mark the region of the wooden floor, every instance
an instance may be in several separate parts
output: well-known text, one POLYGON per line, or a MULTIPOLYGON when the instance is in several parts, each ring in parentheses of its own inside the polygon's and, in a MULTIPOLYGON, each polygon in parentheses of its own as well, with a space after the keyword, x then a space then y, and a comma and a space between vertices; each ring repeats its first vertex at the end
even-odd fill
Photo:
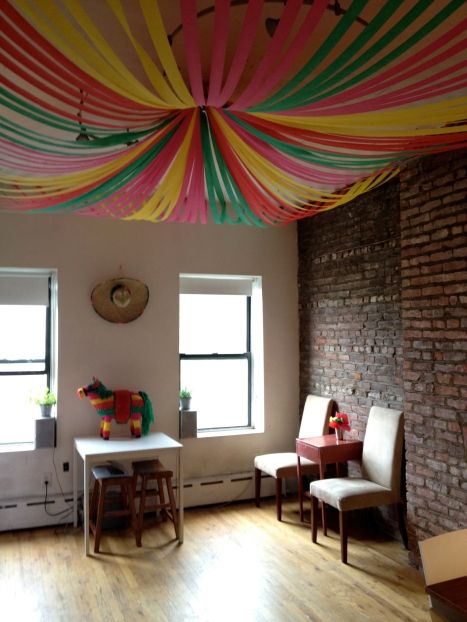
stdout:
POLYGON ((148 527, 143 534, 143 548, 136 549, 131 532, 105 532, 101 544, 102 554, 86 558, 83 554, 83 535, 79 529, 64 527, 0 533, 0 619, 4 621, 85 622, 132 622, 142 620, 161 622, 201 621, 205 622, 400 621, 430 621, 421 575, 407 563, 407 553, 400 543, 360 530, 351 521, 349 543, 349 566, 340 563, 338 534, 331 529, 327 538, 318 530, 318 545, 311 544, 309 526, 299 523, 296 501, 285 503, 282 523, 276 521, 274 503, 267 500, 259 510, 251 502, 186 511, 185 542, 180 546, 173 538, 173 527, 170 522, 148 527))

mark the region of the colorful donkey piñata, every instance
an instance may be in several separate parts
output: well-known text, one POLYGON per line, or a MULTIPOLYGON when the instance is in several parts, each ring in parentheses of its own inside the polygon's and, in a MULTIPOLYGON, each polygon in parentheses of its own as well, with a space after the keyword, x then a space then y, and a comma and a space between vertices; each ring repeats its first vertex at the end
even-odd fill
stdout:
POLYGON ((100 429, 100 436, 107 441, 110 437, 110 430, 112 417, 119 423, 130 423, 131 436, 138 437, 147 435, 151 424, 154 420, 154 416, 151 402, 147 394, 143 392, 134 393, 128 390, 118 390, 112 391, 108 389, 98 379, 94 378, 90 385, 78 389, 77 394, 81 399, 87 396, 101 418, 100 429))

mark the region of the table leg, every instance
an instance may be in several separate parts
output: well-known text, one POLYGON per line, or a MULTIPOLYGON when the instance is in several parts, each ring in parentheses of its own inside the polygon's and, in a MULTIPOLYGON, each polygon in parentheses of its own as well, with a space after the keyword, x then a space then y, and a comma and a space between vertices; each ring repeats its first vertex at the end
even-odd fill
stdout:
POLYGON ((184 536, 184 502, 183 469, 182 453, 180 447, 178 450, 178 503, 179 525, 179 542, 183 544, 184 536))
POLYGON ((301 456, 297 455, 297 476, 298 484, 299 504, 300 520, 302 523, 304 519, 303 502, 303 483, 302 479, 301 462, 300 457, 301 456))
POLYGON ((73 522, 75 529, 78 525, 78 484, 77 463, 78 461, 77 458, 78 451, 74 447, 73 458, 73 522))
POLYGON ((83 501, 84 517, 83 525, 84 531, 84 539, 85 555, 88 556, 89 554, 89 484, 90 470, 88 458, 85 455, 84 462, 84 497, 83 501))

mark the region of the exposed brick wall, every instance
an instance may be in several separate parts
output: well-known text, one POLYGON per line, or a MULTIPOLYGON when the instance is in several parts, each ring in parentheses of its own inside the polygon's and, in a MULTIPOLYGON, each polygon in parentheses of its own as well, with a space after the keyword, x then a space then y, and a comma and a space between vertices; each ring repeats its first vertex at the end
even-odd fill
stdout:
POLYGON ((298 223, 299 254, 300 374, 301 403, 309 392, 332 396, 340 409, 350 414, 353 433, 363 439, 369 409, 374 404, 403 409, 405 414, 407 501, 410 559, 417 563, 419 539, 467 525, 466 441, 467 437, 467 151, 438 155, 408 163, 402 170, 400 178, 339 208, 298 223))
POLYGON ((467 151, 445 154, 409 163, 401 172, 401 257, 405 408, 408 516, 410 547, 417 557, 417 541, 435 534, 467 526, 466 438, 467 426, 467 151))
POLYGON ((300 361, 300 383, 302 404, 308 392, 332 396, 341 410, 350 414, 352 428, 362 439, 369 410, 372 404, 402 408, 403 399, 402 376, 402 337, 400 315, 400 274, 399 183, 396 179, 370 194, 365 195, 348 204, 314 218, 302 221, 298 224, 299 268, 300 361))

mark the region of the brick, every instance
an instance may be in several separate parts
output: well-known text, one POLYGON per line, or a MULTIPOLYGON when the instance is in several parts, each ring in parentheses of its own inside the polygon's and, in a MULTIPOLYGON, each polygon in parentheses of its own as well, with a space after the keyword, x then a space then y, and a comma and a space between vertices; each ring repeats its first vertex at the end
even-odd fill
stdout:
POLYGON ((400 180, 394 180, 344 206, 298 223, 300 330, 300 393, 303 400, 310 388, 334 396, 352 412, 355 435, 363 439, 369 409, 372 404, 401 405, 405 413, 406 479, 411 555, 418 555, 417 539, 458 527, 465 516, 461 513, 467 497, 467 473, 460 415, 467 411, 467 209, 467 153, 466 149, 409 161, 401 167, 400 180), (337 238, 343 251, 332 252, 337 238), (390 243, 378 242, 390 238, 390 243))

